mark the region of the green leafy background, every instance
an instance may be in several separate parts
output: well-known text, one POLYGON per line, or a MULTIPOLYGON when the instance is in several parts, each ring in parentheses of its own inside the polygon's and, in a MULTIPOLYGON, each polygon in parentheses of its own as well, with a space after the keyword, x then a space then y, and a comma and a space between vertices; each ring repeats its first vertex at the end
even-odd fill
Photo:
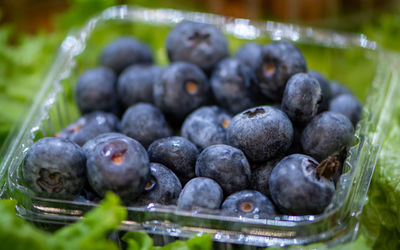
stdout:
MULTIPOLYGON (((34 35, 16 33, 13 26, 0 26, 0 146, 3 142, 15 122, 21 119, 36 93, 54 58, 57 48, 68 32, 72 28, 81 26, 88 18, 106 8, 118 3, 116 0, 71 0, 69 10, 58 17, 54 20, 55 28, 53 32, 40 32, 34 35)), ((121 222, 126 216, 126 210, 119 205, 119 198, 109 193, 107 197, 99 207, 93 210, 81 221, 52 233, 42 231, 16 217, 14 211, 16 201, 8 200, 0 201, 0 242, 5 249, 119 249, 117 243, 109 240, 108 236, 121 222)), ((360 234, 355 242, 341 246, 337 249, 400 249, 400 100, 388 135, 382 149, 369 192, 369 199, 364 209, 361 220, 360 234)), ((360 31, 366 34, 370 39, 378 41, 381 45, 389 49, 400 50, 400 15, 392 14, 386 14, 365 25, 360 31)), ((121 237, 129 249, 160 249, 153 245, 153 241, 148 235, 138 232, 131 232, 121 237)), ((177 241, 163 247, 163 249, 210 249, 212 244, 209 236, 205 235, 185 241, 177 241)), ((354 79, 359 79, 362 75, 367 82, 370 78, 368 67, 374 66, 373 62, 363 65, 355 63, 351 65, 344 65, 340 70, 352 70, 354 79)), ((327 62, 319 62, 317 52, 314 58, 306 58, 312 67, 332 75, 338 74, 330 69, 336 68, 327 62)), ((182 7, 169 4, 164 1, 142 1, 133 1, 136 5, 155 7, 182 7)), ((152 41, 154 48, 161 48, 164 42, 157 39, 156 34, 147 32, 148 37, 143 40, 152 41)), ((165 52, 155 50, 160 64, 166 63, 165 52)), ((359 60, 359 55, 356 51, 346 55, 346 61, 359 60)), ((359 90, 355 84, 353 88, 361 98, 365 96, 365 90, 359 90)), ((320 243, 306 248, 325 248, 320 243)), ((83 59, 79 62, 83 65, 93 63, 83 59)), ((232 50, 239 44, 233 42, 232 50)), ((352 82, 351 78, 342 80, 352 82)), ((190 5, 185 6, 190 9, 190 5)))

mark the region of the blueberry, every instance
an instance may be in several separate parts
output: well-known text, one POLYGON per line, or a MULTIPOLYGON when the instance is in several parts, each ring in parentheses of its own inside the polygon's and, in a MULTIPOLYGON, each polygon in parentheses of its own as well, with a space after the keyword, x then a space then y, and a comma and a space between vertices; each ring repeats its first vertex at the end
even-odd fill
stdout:
POLYGON ((154 65, 134 65, 125 69, 121 74, 118 79, 117 88, 118 95, 122 105, 126 108, 136 103, 141 102, 153 103, 153 86, 158 76, 161 74, 162 68, 154 65))
POLYGON ((264 95, 273 101, 280 101, 281 99, 287 82, 290 77, 295 74, 307 71, 307 64, 301 52, 294 44, 288 42, 280 41, 278 42, 274 42, 267 45, 262 48, 262 63, 259 64, 256 71, 259 86, 263 95, 264 95))
POLYGON ((169 58, 171 62, 180 61, 186 61, 194 64, 206 71, 210 71, 219 61, 228 55, 228 48, 227 41, 221 32, 214 26, 209 24, 199 23, 187 21, 183 21, 176 26, 169 34, 166 43, 166 47, 169 58))
POLYGON ((327 111, 316 116, 305 128, 301 136, 301 144, 305 153, 313 157, 319 161, 323 160, 329 156, 339 154, 344 149, 352 145, 354 133, 354 128, 350 120, 345 116, 339 113, 327 111))
POLYGON ((90 185, 99 196, 104 197, 106 191, 112 191, 121 197, 124 202, 128 203, 135 200, 144 190, 145 186, 149 179, 150 169, 149 159, 146 151, 138 141, 125 136, 113 136, 104 137, 94 148, 87 152, 87 176, 90 185))
POLYGON ((321 90, 322 96, 322 101, 320 104, 318 112, 320 112, 325 111, 329 109, 329 105, 330 101, 332 98, 332 93, 331 86, 328 79, 327 79, 320 73, 316 71, 311 70, 307 73, 314 78, 319 82, 321 90))
POLYGON ((250 185, 251 189, 253 189, 267 196, 270 196, 269 185, 269 181, 271 173, 273 169, 281 159, 281 157, 277 158, 276 158, 260 163, 254 163, 252 164, 251 177, 250 185))
POLYGON ((165 113, 177 119, 182 119, 193 110, 205 104, 209 103, 211 94, 210 90, 210 86, 206 76, 198 67, 192 64, 184 62, 176 62, 171 64, 165 68, 156 82, 153 89, 153 96, 155 104, 165 113))
POLYGON ((195 177, 195 166, 196 162, 199 152, 195 145, 185 138, 181 137, 174 136, 160 139, 155 141, 149 146, 148 150, 148 154, 151 162, 155 162, 160 163, 164 165, 170 169, 177 175, 181 182, 183 184, 187 183, 191 178, 195 177))
POLYGON ((211 178, 219 184, 223 190, 225 195, 231 194, 247 188, 249 186, 251 173, 250 166, 243 152, 238 149, 228 145, 219 144, 217 145, 209 146, 202 151, 197 160, 196 165, 196 176, 207 177, 211 178))
POLYGON ((292 143, 293 137, 293 127, 291 122, 285 113, 278 109, 268 106, 260 106, 249 109, 238 114, 233 118, 227 129, 227 137, 229 144, 242 150, 246 155, 250 161, 265 161, 286 152, 292 143))
POLYGON ((226 136, 226 129, 229 125, 231 120, 231 116, 227 112, 220 108, 216 106, 208 106, 197 109, 186 118, 182 126, 181 132, 182 136, 188 139, 192 142, 201 150, 209 146, 216 144, 226 144, 227 141, 226 136))
POLYGON ((118 115, 119 109, 118 99, 116 93, 116 77, 112 70, 105 67, 96 67, 98 68, 91 69, 83 73, 79 78, 77 84, 75 88, 75 98, 79 109, 83 114, 92 112, 97 110, 101 110, 107 112, 112 112, 118 115))
POLYGON ((294 130, 293 139, 292 143, 288 150, 287 149, 286 155, 299 153, 303 153, 303 150, 301 144, 301 136, 304 129, 304 126, 308 125, 306 123, 305 125, 299 126, 294 126, 294 130))
POLYGON ((262 100, 257 94, 259 92, 256 83, 255 75, 251 69, 239 60, 235 58, 228 58, 221 61, 214 70, 210 81, 213 93, 218 103, 227 110, 235 114, 251 107, 260 105, 262 100))
POLYGON ((182 188, 181 184, 177 176, 169 169, 163 165, 158 163, 150 163, 150 172, 151 174, 150 179, 146 185, 143 193, 133 204, 140 205, 146 205, 150 203, 155 203, 163 205, 173 205, 177 203, 177 200, 182 188))
MULTIPOLYGON (((310 215, 322 213, 329 204, 335 190, 333 181, 330 180, 330 176, 325 176, 330 170, 329 168, 325 168, 325 172, 320 171, 323 166, 314 159, 306 155, 298 154, 294 154, 288 156, 281 160, 278 164, 272 171, 269 184, 271 196, 275 204, 282 213, 293 215, 310 215)), ((334 169, 337 165, 333 164, 334 169)))
POLYGON ((256 70, 258 66, 262 63, 262 47, 259 43, 247 43, 237 50, 235 57, 251 68, 252 70, 256 70))
POLYGON ((88 141, 103 133, 116 132, 120 131, 120 122, 118 118, 113 114, 100 111, 96 111, 85 115, 74 122, 65 129, 60 132, 56 134, 56 137, 66 138, 76 143, 80 146, 82 146, 88 141))
POLYGON ((82 195, 80 195, 76 196, 73 200, 75 202, 88 203, 92 202, 86 198, 86 197, 82 195))
POLYGON ((27 185, 32 191, 40 196, 65 199, 71 199, 79 193, 83 187, 86 179, 85 174, 85 164, 86 158, 81 148, 71 141, 61 138, 48 137, 39 140, 30 147, 24 159, 22 169, 22 176, 27 185))
POLYGON ((257 191, 251 190, 242 190, 244 191, 237 192, 228 196, 222 204, 221 207, 222 210, 227 211, 240 216, 256 218, 267 218, 276 215, 275 207, 268 197, 257 191))
POLYGON ((149 64, 153 62, 152 52, 148 46, 132 37, 126 36, 117 39, 108 44, 103 50, 100 57, 100 64, 108 67, 114 70, 118 74, 124 70, 127 66, 134 64, 149 64))
POLYGON ((356 125, 361 118, 362 110, 362 105, 360 101, 354 96, 351 94, 342 94, 332 99, 329 106, 329 111, 340 113, 344 115, 348 118, 349 118, 353 125, 356 126, 356 125))
POLYGON ((219 209, 222 202, 223 196, 223 192, 221 188, 218 183, 213 180, 209 178, 203 177, 197 177, 189 181, 184 187, 179 196, 177 204, 179 209, 188 210, 195 210, 200 208, 213 209, 219 209))
POLYGON ((88 188, 85 186, 81 191, 79 195, 75 197, 74 201, 81 202, 89 203, 92 202, 97 203, 101 201, 103 199, 97 195, 91 188, 89 185, 86 185, 90 187, 88 188))
POLYGON ((158 108, 150 104, 144 103, 139 103, 132 106, 124 113, 121 124, 123 133, 134 139, 138 140, 143 146, 147 148, 152 142, 160 138, 166 137, 170 136, 170 132, 163 114, 158 108))
POLYGON ((343 94, 352 94, 351 90, 347 88, 347 87, 340 83, 335 81, 331 81, 330 84, 332 94, 332 98, 336 97, 343 94))
POLYGON ((317 80, 312 77, 308 74, 304 73, 298 73, 291 77, 288 81, 283 95, 282 104, 282 110, 286 113, 293 123, 298 124, 305 124, 308 122, 317 114, 319 106, 322 100, 321 89, 319 84, 317 80))

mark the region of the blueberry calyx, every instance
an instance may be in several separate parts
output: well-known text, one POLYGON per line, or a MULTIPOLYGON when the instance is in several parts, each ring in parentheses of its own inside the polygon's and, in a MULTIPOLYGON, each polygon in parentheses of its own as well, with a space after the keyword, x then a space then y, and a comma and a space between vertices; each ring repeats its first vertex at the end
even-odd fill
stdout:
POLYGON ((252 118, 258 115, 259 114, 264 114, 265 112, 266 111, 262 108, 257 108, 254 110, 250 110, 244 113, 244 115, 246 115, 250 118, 252 118))
POLYGON ((339 169, 340 163, 336 155, 332 155, 334 156, 329 156, 319 164, 316 168, 316 174, 319 180, 321 176, 322 176, 328 179, 329 179, 335 175, 339 169))
POLYGON ((197 45, 201 43, 211 44, 210 43, 210 34, 208 33, 201 33, 196 31, 193 35, 188 38, 188 40, 192 42, 192 43, 197 45))
POLYGON ((37 181, 37 183, 43 191, 48 192, 53 192, 57 193, 62 190, 63 185, 62 176, 59 172, 55 172, 53 173, 47 170, 42 168, 39 172, 40 177, 37 181))

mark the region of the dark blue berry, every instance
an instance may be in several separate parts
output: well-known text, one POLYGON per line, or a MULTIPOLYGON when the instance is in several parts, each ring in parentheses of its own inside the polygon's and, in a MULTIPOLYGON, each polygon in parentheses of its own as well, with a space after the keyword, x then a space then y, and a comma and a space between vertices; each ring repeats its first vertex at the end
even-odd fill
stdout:
POLYGON ((256 82, 255 75, 251 69, 239 60, 236 58, 228 58, 221 61, 214 70, 210 81, 213 93, 217 101, 220 105, 231 113, 235 114, 251 107, 260 105, 262 99, 257 94, 259 91, 256 82))
POLYGON ((288 156, 281 160, 273 170, 270 177, 270 190, 271 196, 275 204, 282 213, 293 215, 310 215, 322 213, 329 204, 335 190, 333 181, 324 176, 324 172, 318 171, 321 167, 318 162, 311 157, 299 154, 294 154, 288 156))
POLYGON ((159 76, 161 74, 162 68, 154 65, 134 65, 125 69, 121 74, 118 79, 117 88, 118 96, 120 100, 122 105, 126 108, 136 103, 141 102, 153 103, 153 86, 156 80, 159 76))
POLYGON ((22 170, 22 176, 27 185, 32 191, 40 196, 64 199, 71 199, 79 193, 83 187, 86 181, 85 170, 85 163, 86 159, 83 150, 76 144, 66 139, 60 138, 47 137, 39 140, 30 147, 24 159, 22 170))
POLYGON ((258 66, 262 63, 262 47, 260 44, 256 43, 247 43, 237 50, 235 57, 251 68, 252 70, 256 70, 258 66))
POLYGON ((360 101, 354 96, 351 94, 342 94, 332 99, 329 106, 329 111, 340 113, 344 115, 348 118, 349 118, 353 125, 356 126, 356 125, 361 118, 362 112, 362 105, 360 101))
POLYGON ((166 43, 166 47, 169 58, 171 62, 180 61, 186 61, 194 64, 206 71, 210 71, 219 61, 228 55, 228 47, 226 38, 224 36, 215 26, 208 24, 185 21, 178 24, 169 34, 166 43))
POLYGON ((199 154, 199 152, 195 145, 185 138, 184 137, 173 137, 169 137, 160 139, 155 141, 149 146, 148 150, 148 154, 151 162, 155 162, 160 163, 164 165, 170 169, 177 175, 181 182, 183 184, 187 183, 191 178, 195 177, 195 168, 196 160, 199 154))
POLYGON ((352 145, 354 133, 354 128, 350 120, 345 115, 328 111, 320 114, 313 119, 305 128, 301 136, 301 144, 305 154, 309 155, 315 158, 316 160, 321 161, 330 156, 339 154, 344 149, 352 145))
POLYGON ((278 109, 268 106, 261 106, 249 109, 240 113, 233 118, 227 130, 227 136, 229 144, 242 150, 246 155, 250 161, 266 161, 286 152, 292 143, 293 137, 293 127, 291 122, 285 113, 278 109))
POLYGON ((216 106, 208 106, 197 109, 186 118, 182 126, 181 132, 182 136, 186 138, 192 142, 201 150, 209 146, 216 144, 226 144, 227 140, 226 135, 226 129, 229 125, 231 120, 231 116, 224 110, 216 106))
POLYGON ((177 202, 178 208, 185 210, 195 210, 203 208, 210 209, 219 209, 223 199, 223 192, 221 188, 218 183, 213 180, 209 178, 203 177, 194 178, 187 183, 180 194, 177 202))
POLYGON ((330 84, 332 94, 332 98, 336 97, 343 94, 352 94, 351 90, 347 88, 347 87, 340 83, 335 81, 331 81, 330 84))
POLYGON ((100 60, 100 64, 106 66, 112 69, 118 74, 124 70, 127 66, 134 64, 149 64, 153 62, 152 52, 148 46, 132 37, 126 36, 128 37, 122 37, 115 40, 108 44, 104 49, 101 54, 100 60))
POLYGON ((209 103, 211 95, 210 85, 206 76, 198 67, 193 64, 182 62, 174 62, 165 68, 156 82, 153 89, 153 96, 155 104, 166 114, 178 119, 182 119, 193 110, 205 104, 209 103))
POLYGON ((196 165, 196 176, 203 177, 208 177, 213 179, 220 185, 223 190, 225 195, 229 195, 231 194, 247 188, 250 183, 250 177, 251 173, 250 166, 243 152, 238 149, 228 145, 219 144, 217 145, 209 146, 202 151, 197 160, 196 165))
POLYGON ((251 190, 242 190, 244 191, 237 192, 228 196, 222 204, 221 209, 230 213, 245 217, 260 218, 265 218, 272 217, 276 215, 275 207, 268 197, 257 191, 251 190))
POLYGON ((322 96, 322 100, 319 106, 319 108, 318 112, 320 112, 325 111, 329 109, 329 104, 332 98, 332 92, 330 83, 328 79, 326 78, 320 73, 316 71, 310 70, 308 73, 309 75, 317 80, 320 85, 322 96))
POLYGON ((150 163, 150 178, 146 185, 143 194, 133 203, 136 205, 147 205, 150 203, 155 203, 163 205, 176 205, 178 197, 182 189, 181 183, 176 175, 169 169, 163 165, 158 163, 150 163))
POLYGON ((134 201, 144 190, 145 186, 149 179, 150 169, 149 159, 146 151, 138 141, 122 135, 118 137, 114 135, 105 137, 91 150, 87 152, 87 175, 89 183, 93 189, 99 196, 103 197, 107 191, 112 191, 118 195, 127 203, 134 201))
POLYGON ((146 148, 154 141, 160 138, 166 137, 170 136, 170 132, 163 114, 158 108, 150 104, 144 103, 139 103, 132 106, 124 113, 121 124, 123 133, 137 140, 146 148))
POLYGON ((294 128, 293 141, 291 145, 288 150, 287 149, 286 155, 299 153, 303 153, 303 150, 301 144, 301 136, 306 124, 302 126, 295 126, 294 128))
POLYGON ((65 129, 58 133, 57 133, 56 137, 66 138, 76 143, 80 146, 82 146, 88 141, 103 133, 116 132, 120 131, 120 122, 118 118, 114 114, 97 111, 85 115, 70 125, 65 129))
POLYGON ((261 163, 254 163, 252 164, 251 177, 250 185, 251 189, 253 189, 267 196, 270 196, 269 185, 269 181, 271 173, 273 169, 281 159, 280 156, 279 158, 275 158, 261 163))
POLYGON ((281 99, 287 82, 290 77, 295 74, 307 71, 307 64, 301 52, 294 44, 288 42, 280 41, 278 42, 274 42, 267 45, 262 48, 262 63, 259 64, 256 71, 259 86, 263 95, 264 95, 273 101, 280 101, 281 99))
POLYGON ((77 84, 75 88, 75 98, 79 109, 83 114, 88 113, 99 110, 107 112, 119 113, 119 106, 117 97, 116 92, 116 77, 112 70, 108 68, 104 67, 100 67, 91 69, 83 73, 79 78, 77 84))
POLYGON ((288 81, 283 95, 282 104, 282 110, 286 113, 293 123, 298 124, 305 124, 308 122, 317 114, 319 106, 322 100, 321 88, 317 80, 312 77, 308 74, 304 73, 298 73, 290 77, 288 81))
POLYGON ((82 189, 79 195, 75 197, 74 201, 88 203, 92 202, 97 203, 101 201, 103 199, 97 195, 93 189, 92 191, 92 189, 88 183, 86 183, 85 187, 82 189))

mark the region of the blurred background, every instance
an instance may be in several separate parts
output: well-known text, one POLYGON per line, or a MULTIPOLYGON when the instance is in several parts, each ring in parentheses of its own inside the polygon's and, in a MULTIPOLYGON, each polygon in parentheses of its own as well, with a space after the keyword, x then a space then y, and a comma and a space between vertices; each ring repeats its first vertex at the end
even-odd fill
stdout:
MULTIPOLYGON (((173 0, 169 1, 159 0, 139 0, 135 1, 123 0, 111 1, 120 4, 132 4, 153 7, 163 7, 202 11, 237 17, 257 19, 268 19, 314 26, 324 27, 345 30, 358 30, 366 23, 383 13, 395 10, 399 6, 398 1, 390 0, 194 0, 190 1, 180 0, 173 0)), ((14 23, 18 29, 28 32, 33 33, 39 30, 52 30, 54 26, 52 21, 54 16, 67 11, 76 4, 85 4, 95 1, 47 0, 0 0, 0 7, 2 10, 2 18, 1 23, 14 23)))

